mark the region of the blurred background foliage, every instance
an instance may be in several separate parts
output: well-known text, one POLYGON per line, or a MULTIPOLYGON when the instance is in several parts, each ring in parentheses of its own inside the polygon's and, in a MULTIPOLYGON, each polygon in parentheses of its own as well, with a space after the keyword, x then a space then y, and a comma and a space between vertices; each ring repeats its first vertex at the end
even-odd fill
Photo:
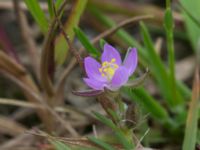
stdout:
MULTIPOLYGON (((120 149, 140 149, 151 148, 177 150, 181 149, 186 150, 199 149, 199 113, 200 85, 199 76, 200 54, 200 46, 199 42, 200 36, 199 0, 177 0, 173 1, 143 0, 138 1, 124 0, 55 0, 40 1, 36 0, 9 0, 0 2, 0 15, 1 19, 0 28, 0 70, 1 74, 0 87, 1 91, 0 106, 0 140, 1 144, 0 149, 12 149, 18 147, 22 149, 55 149, 59 150, 78 149, 103 149, 107 150, 120 149), (136 87, 124 87, 119 91, 126 106, 126 115, 116 124, 102 108, 95 97, 80 97, 73 95, 72 91, 88 89, 83 83, 84 71, 82 59, 89 55, 99 59, 103 46, 107 42, 117 48, 123 57, 129 47, 136 47, 139 55, 139 66, 135 74, 131 77, 131 81, 137 80, 148 68, 149 74, 142 84, 136 87), (119 127, 128 126, 130 130, 119 127), (24 130, 30 134, 24 134, 24 130)), ((117 113, 110 111, 111 117, 117 118, 117 113)))

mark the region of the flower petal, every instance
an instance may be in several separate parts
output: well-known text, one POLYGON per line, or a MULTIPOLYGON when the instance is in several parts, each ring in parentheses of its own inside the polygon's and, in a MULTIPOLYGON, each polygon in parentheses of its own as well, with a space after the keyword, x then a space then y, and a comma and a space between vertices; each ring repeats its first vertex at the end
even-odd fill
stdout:
POLYGON ((91 57, 86 57, 84 60, 84 66, 88 77, 92 79, 95 79, 99 81, 105 81, 106 79, 102 77, 100 71, 99 73, 99 68, 101 67, 100 63, 96 61, 96 60, 91 57))
POLYGON ((90 87, 93 89, 98 90, 103 90, 104 88, 105 83, 103 82, 98 81, 94 79, 88 78, 83 78, 84 82, 90 87))
POLYGON ((115 48, 108 44, 105 44, 104 47, 104 49, 101 59, 102 62, 108 61, 109 62, 114 58, 115 59, 117 64, 120 65, 121 65, 121 57, 119 53, 115 48))
POLYGON ((118 89, 123 85, 127 83, 129 77, 128 70, 124 67, 122 66, 118 68, 115 73, 112 79, 110 87, 107 87, 111 90, 116 90, 118 89))
POLYGON ((134 72, 137 66, 138 62, 137 52, 136 48, 133 48, 129 49, 124 60, 123 65, 123 66, 127 68, 129 76, 134 72))

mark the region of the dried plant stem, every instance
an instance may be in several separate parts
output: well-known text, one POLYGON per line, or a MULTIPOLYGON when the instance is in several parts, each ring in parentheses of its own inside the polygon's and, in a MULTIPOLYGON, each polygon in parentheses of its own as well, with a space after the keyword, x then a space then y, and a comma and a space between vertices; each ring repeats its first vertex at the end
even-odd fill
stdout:
POLYGON ((16 136, 26 131, 27 130, 26 127, 21 124, 16 122, 10 118, 9 117, 5 117, 0 115, 0 131, 2 135, 2 133, 7 134, 12 136, 16 136))
POLYGON ((69 123, 67 123, 51 108, 49 106, 45 101, 45 99, 41 98, 37 87, 30 76, 22 66, 16 63, 5 54, 1 51, 0 52, 0 70, 3 74, 14 82, 21 88, 28 99, 32 102, 38 103, 43 105, 48 111, 43 111, 45 110, 38 109, 38 113, 44 123, 46 128, 50 131, 52 130, 52 123, 54 123, 52 119, 54 118, 48 116, 49 111, 52 116, 53 116, 74 136, 77 136, 77 134, 73 128, 71 127, 69 123))
POLYGON ((194 78, 192 90, 192 95, 191 99, 187 116, 185 131, 185 132, 182 149, 184 150, 195 149, 197 139, 198 135, 197 133, 198 131, 198 127, 199 109, 200 91, 200 67, 197 63, 194 75, 194 78))
MULTIPOLYGON (((46 109, 43 105, 33 102, 27 102, 26 100, 12 99, 4 98, 0 98, 0 105, 6 105, 15 106, 27 108, 36 109, 46 109)), ((82 112, 78 110, 76 110, 72 107, 62 107, 58 106, 53 109, 57 112, 65 113, 69 113, 70 112, 75 113, 89 117, 91 117, 91 115, 85 112, 82 112)))
MULTIPOLYGON (((31 89, 29 92, 27 92, 23 90, 24 95, 26 96, 29 101, 33 102, 37 102, 30 96, 33 92, 38 94, 39 92, 38 88, 37 87, 34 82, 30 76, 26 71, 21 65, 16 63, 13 59, 10 58, 5 54, 1 51, 0 52, 0 67, 1 71, 6 77, 10 76, 13 77, 15 83, 20 82, 21 82, 25 85, 31 89), (30 91, 32 93, 29 93, 30 91)), ((49 117, 46 117, 46 113, 44 111, 38 110, 37 112, 42 121, 47 129, 50 131, 51 124, 50 123, 49 117)))
POLYGON ((142 15, 144 16, 139 16, 130 18, 123 21, 119 23, 119 24, 112 28, 105 31, 97 36, 93 39, 92 40, 92 44, 96 44, 99 40, 103 38, 111 35, 121 28, 137 22, 141 20, 148 19, 150 19, 154 17, 151 15, 142 15))
POLYGON ((20 4, 20 0, 14 0, 13 3, 14 3, 14 7, 16 12, 17 20, 19 24, 23 40, 24 40, 29 56, 30 59, 34 70, 37 77, 39 80, 39 56, 38 51, 36 47, 35 41, 33 39, 30 35, 30 31, 28 23, 25 15, 22 9, 21 8, 20 4))
MULTIPOLYGON (((40 77, 41 85, 43 88, 43 89, 47 94, 47 95, 52 97, 54 94, 54 89, 51 80, 50 80, 48 72, 49 62, 51 58, 51 54, 50 53, 54 52, 50 49, 52 49, 51 44, 52 41, 55 33, 54 32, 57 26, 57 20, 58 19, 54 18, 51 23, 49 27, 49 30, 47 35, 46 36, 44 44, 42 51, 41 57, 40 70, 40 77)), ((60 7, 57 13, 59 17, 60 14, 63 10, 64 9, 67 2, 65 0, 62 5, 60 7)))
MULTIPOLYGON (((38 103, 38 102, 44 106, 48 111, 51 115, 55 117, 55 119, 59 121, 67 131, 69 131, 70 134, 76 137, 77 136, 78 136, 77 132, 73 129, 71 125, 59 116, 45 101, 42 97, 33 91, 32 90, 32 89, 25 84, 24 83, 24 82, 19 80, 13 76, 9 74, 8 74, 5 72, 3 72, 6 76, 7 77, 13 81, 24 91, 29 94, 29 95, 32 99, 33 101, 38 103)), ((47 117, 46 115, 46 119, 50 118, 49 117, 49 116, 47 117)), ((38 111, 41 110, 40 108, 38 111)))

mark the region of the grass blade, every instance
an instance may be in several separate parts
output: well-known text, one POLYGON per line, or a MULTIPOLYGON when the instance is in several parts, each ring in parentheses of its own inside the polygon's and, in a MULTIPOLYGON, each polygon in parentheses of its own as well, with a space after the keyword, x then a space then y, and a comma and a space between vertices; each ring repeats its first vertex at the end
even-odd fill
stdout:
POLYGON ((75 33, 78 38, 84 47, 85 47, 86 51, 94 57, 96 57, 100 56, 100 52, 98 51, 97 50, 90 42, 88 38, 87 37, 80 28, 74 28, 75 33))
MULTIPOLYGON (((170 60, 172 68, 173 69, 170 69, 174 71, 170 72, 170 75, 168 75, 164 66, 160 58, 156 53, 154 46, 149 33, 146 27, 142 22, 141 25, 141 30, 144 42, 148 50, 148 52, 147 52, 150 59, 149 60, 151 63, 151 68, 154 73, 154 74, 159 85, 161 89, 161 91, 168 102, 170 106, 176 106, 182 102, 183 100, 183 98, 174 95, 180 95, 177 91, 175 87, 174 69, 174 65, 173 61, 171 61, 173 58, 173 50, 171 50, 171 42, 170 43, 170 60), (174 84, 170 83, 173 82, 174 84), (169 90, 170 89, 172 90, 169 90)), ((174 39, 172 39, 170 38, 170 41, 174 39)), ((170 26, 169 24, 168 26, 170 26)), ((172 47, 173 49, 173 46, 172 47)))
POLYGON ((96 112, 94 112, 95 115, 99 121, 100 121, 112 129, 113 129, 113 130, 115 133, 116 137, 120 143, 124 146, 125 150, 130 150, 134 148, 134 144, 132 140, 132 135, 132 131, 130 132, 126 132, 126 135, 125 134, 125 133, 121 131, 122 130, 118 128, 111 120, 100 114, 96 112), (130 133, 131 135, 127 134, 128 133, 130 133))
POLYGON ((161 121, 162 119, 163 121, 168 119, 168 114, 166 110, 152 97, 142 88, 133 89, 127 88, 125 90, 126 92, 129 96, 131 101, 134 101, 135 100, 142 105, 144 106, 147 111, 151 113, 151 115, 161 121))
POLYGON ((135 145, 134 144, 131 137, 132 137, 132 133, 131 131, 131 135, 127 135, 130 137, 128 139, 126 135, 125 137, 124 134, 120 131, 116 132, 115 133, 117 140, 118 138, 119 144, 120 142, 123 146, 125 150, 134 150, 135 145))
POLYGON ((184 18, 187 30, 188 35, 190 40, 193 47, 193 50, 197 52, 198 50, 198 46, 200 35, 200 29, 196 21, 195 23, 193 18, 196 18, 195 20, 199 20, 200 8, 199 10, 200 2, 199 0, 189 0, 191 1, 185 0, 180 0, 180 2, 183 8, 189 12, 189 14, 183 11, 184 18), (191 17, 192 15, 193 17, 192 19, 191 17))
POLYGON ((24 0, 25 3, 32 15, 35 20, 40 27, 41 30, 44 34, 48 32, 48 22, 46 17, 39 4, 39 1, 35 0, 24 0))
POLYGON ((94 137, 88 137, 88 139, 99 146, 105 150, 114 150, 116 149, 112 148, 112 146, 108 144, 101 140, 94 137))
POLYGON ((118 129, 117 128, 113 122, 109 119, 99 113, 95 112, 93 112, 97 119, 103 123, 107 126, 114 130, 118 129))

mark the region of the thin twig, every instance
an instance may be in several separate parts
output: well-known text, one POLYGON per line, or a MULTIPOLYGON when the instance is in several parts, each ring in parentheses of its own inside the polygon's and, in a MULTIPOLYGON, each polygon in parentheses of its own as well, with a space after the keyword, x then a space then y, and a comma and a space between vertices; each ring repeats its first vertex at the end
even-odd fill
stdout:
MULTIPOLYGON (((46 109, 43 105, 36 103, 31 102, 27 102, 26 100, 13 99, 5 98, 0 98, 0 105, 6 105, 15 106, 27 108, 36 109, 46 109)), ((77 110, 72 107, 63 107, 57 106, 59 107, 55 107, 54 109, 56 112, 67 113, 71 112, 75 113, 89 117, 93 117, 88 113, 77 110)))
POLYGON ((41 105, 35 103, 29 102, 27 102, 23 100, 10 99, 6 98, 0 98, 0 105, 7 105, 16 106, 28 108, 34 108, 32 109, 38 108, 36 109, 40 108, 38 109, 43 109, 45 108, 41 105))
POLYGON ((83 67, 82 60, 80 55, 76 49, 71 42, 69 38, 69 37, 65 31, 64 27, 61 22, 58 16, 59 16, 56 11, 56 9, 54 3, 52 3, 53 5, 53 9, 55 16, 56 19, 58 24, 59 24, 60 30, 61 28, 61 33, 62 33, 69 47, 69 49, 71 52, 75 57, 81 68, 83 67))
POLYGON ((23 75, 27 73, 26 70, 21 64, 17 63, 16 62, 16 61, 7 55, 1 50, 0 51, 0 68, 2 68, 11 74, 16 75, 14 76, 18 76, 23 75))
POLYGON ((130 18, 123 21, 119 23, 119 24, 112 28, 105 31, 97 36, 93 39, 92 39, 91 43, 94 44, 96 44, 99 40, 103 38, 111 35, 121 28, 127 26, 136 22, 141 21, 139 20, 150 19, 154 17, 151 15, 142 15, 144 16, 139 16, 130 18))
POLYGON ((38 51, 36 47, 36 45, 33 39, 30 35, 29 32, 30 34, 30 29, 25 15, 22 9, 20 4, 20 0, 13 0, 14 6, 16 12, 17 20, 19 24, 23 40, 24 40, 29 56, 30 59, 34 70, 37 77, 39 80, 39 56, 38 51))

